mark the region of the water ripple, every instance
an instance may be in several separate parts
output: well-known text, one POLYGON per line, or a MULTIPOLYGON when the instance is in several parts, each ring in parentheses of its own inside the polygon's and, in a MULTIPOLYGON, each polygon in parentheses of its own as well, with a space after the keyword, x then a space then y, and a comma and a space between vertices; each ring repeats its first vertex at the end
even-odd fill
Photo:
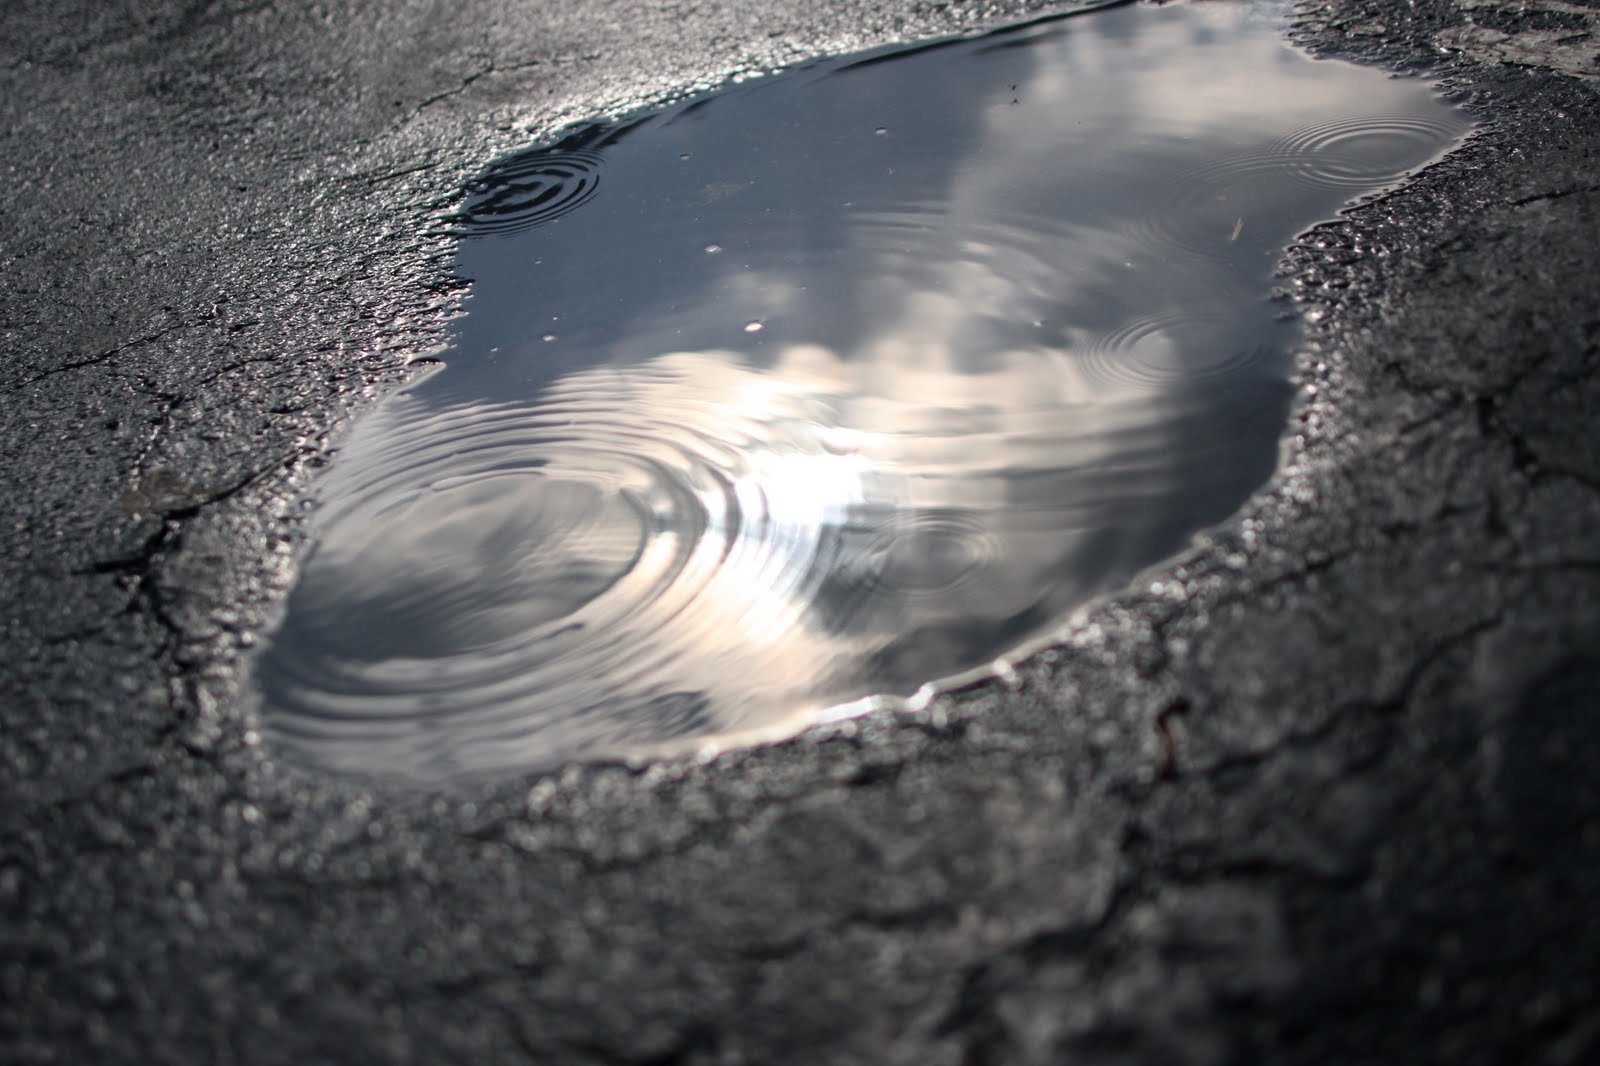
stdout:
POLYGON ((1286 176, 1304 183, 1328 188, 1372 191, 1393 184, 1418 166, 1431 160, 1460 137, 1460 124, 1445 117, 1410 115, 1387 115, 1314 123, 1297 129, 1279 139, 1263 152, 1229 159, 1197 171, 1193 177, 1202 184, 1225 185, 1261 177, 1276 178, 1286 176))
POLYGON ((968 403, 952 408, 864 390, 858 371, 827 350, 803 346, 785 352, 774 375, 729 352, 674 353, 628 371, 599 367, 563 378, 537 403, 471 404, 431 411, 398 398, 369 424, 383 448, 350 447, 324 486, 318 538, 288 608, 296 622, 268 650, 264 683, 285 738, 335 762, 382 759, 384 766, 425 773, 439 766, 521 765, 543 750, 592 751, 625 736, 655 748, 699 733, 709 706, 726 729, 732 706, 813 706, 819 695, 844 698, 863 682, 862 663, 914 633, 987 616, 994 623, 1072 600, 1076 580, 1058 566, 1074 525, 1130 493, 1160 493, 1169 473, 1138 460, 1167 438, 1167 421, 1138 405, 1076 410, 1056 355, 1018 352, 1006 373, 968 379, 968 403), (1024 371, 1033 383, 1033 409, 982 403, 1010 389, 1004 378, 1024 371), (1102 469, 1120 469, 1114 484, 1099 480, 1102 469))
POLYGON ((497 166, 491 173, 468 186, 469 209, 457 219, 463 236, 515 234, 555 220, 588 202, 598 190, 600 159, 597 154, 579 149, 559 152, 537 151, 513 158, 497 166))
POLYGON ((1228 517, 1271 475, 1290 402, 1292 327, 1267 297, 1281 250, 1309 226, 1433 159, 1465 131, 1466 121, 1422 84, 1299 53, 1282 41, 1278 16, 1248 4, 1133 5, 961 40, 822 63, 619 122, 597 121, 492 166, 466 190, 457 271, 473 285, 443 365, 359 420, 317 486, 300 577, 251 671, 266 725, 280 751, 343 770, 429 779, 744 744, 920 690, 1049 636, 1070 612, 1180 549, 1194 532, 1228 517))
POLYGON ((1233 373, 1271 359, 1274 349, 1268 336, 1234 336, 1235 323, 1212 310, 1170 310, 1136 317, 1093 339, 1082 351, 1083 372, 1096 381, 1158 391, 1185 382, 1233 373))

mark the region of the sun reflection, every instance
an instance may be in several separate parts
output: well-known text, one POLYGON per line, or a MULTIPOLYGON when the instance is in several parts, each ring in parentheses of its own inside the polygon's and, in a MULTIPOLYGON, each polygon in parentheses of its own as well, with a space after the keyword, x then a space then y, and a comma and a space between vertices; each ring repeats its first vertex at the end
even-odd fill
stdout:
POLYGON ((1265 298, 1283 245, 1355 196, 1387 187, 1450 146, 1467 122, 1423 84, 1301 54, 1283 40, 1279 9, 1249 4, 1137 5, 858 62, 825 62, 638 119, 582 125, 557 144, 507 159, 470 186, 457 271, 473 285, 448 362, 363 418, 318 486, 303 574, 257 669, 274 733, 310 757, 340 767, 431 776, 720 745, 779 735, 995 660, 1232 513, 1270 474, 1289 404, 1289 325, 1265 298))

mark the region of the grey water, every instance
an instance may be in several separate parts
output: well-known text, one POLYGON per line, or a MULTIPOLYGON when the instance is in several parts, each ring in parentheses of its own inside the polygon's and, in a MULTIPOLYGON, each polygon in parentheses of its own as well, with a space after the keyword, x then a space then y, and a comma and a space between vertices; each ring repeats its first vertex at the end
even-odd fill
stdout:
POLYGON ((1231 514, 1273 474, 1291 400, 1295 321, 1270 297, 1275 264, 1295 235, 1442 156, 1470 125, 1426 83, 1305 54, 1286 42, 1282 7, 1204 1, 1069 13, 986 34, 832 59, 619 120, 591 122, 490 166, 466 191, 456 269, 471 287, 443 364, 360 419, 316 489, 300 576, 252 672, 267 732, 295 756, 336 769, 425 779, 723 747, 789 735, 824 716, 855 712, 1002 658, 1231 514))

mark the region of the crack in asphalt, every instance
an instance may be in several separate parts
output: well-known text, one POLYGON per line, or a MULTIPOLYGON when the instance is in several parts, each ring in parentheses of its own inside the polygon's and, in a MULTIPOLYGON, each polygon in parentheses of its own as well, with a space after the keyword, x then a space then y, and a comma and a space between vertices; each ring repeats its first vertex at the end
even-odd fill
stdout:
MULTIPOLYGON (((145 611, 168 635, 169 641, 158 652, 166 656, 188 641, 186 630, 172 614, 160 581, 163 561, 182 550, 186 524, 206 509, 229 500, 274 474, 293 466, 298 457, 290 456, 259 468, 218 489, 208 491, 201 499, 163 511, 159 525, 134 552, 127 555, 95 562, 76 572, 80 574, 115 575, 122 578, 130 595, 123 613, 127 615, 145 611)), ((193 683, 198 667, 174 664, 176 675, 193 683)))
POLYGON ((1543 193, 1509 201, 1508 205, 1515 208, 1526 206, 1530 204, 1562 199, 1575 195, 1592 194, 1600 191, 1600 184, 1591 184, 1577 187, 1543 193))
POLYGON ((141 337, 128 341, 106 350, 97 355, 68 362, 42 371, 31 377, 25 378, 9 387, 6 392, 17 392, 59 375, 86 368, 105 364, 130 351, 161 340, 182 329, 189 327, 185 324, 178 323, 141 337))
POLYGON ((486 77, 497 74, 510 74, 545 65, 544 61, 536 59, 519 62, 504 67, 498 66, 491 58, 483 68, 461 79, 459 86, 438 93, 425 99, 414 107, 410 114, 400 121, 402 125, 415 119, 431 106, 464 93, 475 83, 486 77))

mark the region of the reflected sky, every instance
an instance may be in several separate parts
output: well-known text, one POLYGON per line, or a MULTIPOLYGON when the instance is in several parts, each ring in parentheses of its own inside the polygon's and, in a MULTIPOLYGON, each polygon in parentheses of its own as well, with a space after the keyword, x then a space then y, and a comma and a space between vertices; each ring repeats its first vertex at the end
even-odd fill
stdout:
POLYGON ((492 166, 471 188, 456 269, 473 283, 446 364, 360 421, 319 487, 301 578, 254 672, 271 732, 304 757, 343 769, 430 778, 734 743, 789 734, 829 707, 875 694, 907 696, 924 684, 991 661, 1230 514, 1271 474, 1291 395, 1288 356, 1295 328, 1267 297, 1274 263, 1294 234, 1441 155, 1468 126, 1424 84, 1302 54, 1286 44, 1273 8, 1205 3, 1113 9, 942 44, 829 61, 619 122, 594 124, 492 166))

